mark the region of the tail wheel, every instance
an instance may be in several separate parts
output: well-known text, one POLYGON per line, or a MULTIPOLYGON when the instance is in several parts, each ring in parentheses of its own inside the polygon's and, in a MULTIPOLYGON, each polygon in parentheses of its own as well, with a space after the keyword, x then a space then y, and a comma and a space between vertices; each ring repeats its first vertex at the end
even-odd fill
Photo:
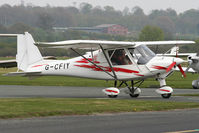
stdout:
POLYGON ((118 95, 108 95, 109 98, 117 98, 118 95))
POLYGON ((171 93, 167 93, 169 94, 163 94, 161 95, 162 97, 167 99, 171 97, 171 93))
POLYGON ((135 98, 139 96, 139 94, 128 94, 133 98, 135 98))

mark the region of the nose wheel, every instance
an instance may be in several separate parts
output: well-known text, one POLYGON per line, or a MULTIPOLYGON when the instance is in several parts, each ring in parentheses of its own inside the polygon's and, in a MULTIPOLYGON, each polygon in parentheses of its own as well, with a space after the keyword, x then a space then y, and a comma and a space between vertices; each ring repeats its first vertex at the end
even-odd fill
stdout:
POLYGON ((172 94, 170 93, 166 94, 161 94, 162 98, 163 98, 167 99, 171 97, 172 94))
POLYGON ((109 98, 117 98, 119 96, 117 95, 108 95, 109 98))

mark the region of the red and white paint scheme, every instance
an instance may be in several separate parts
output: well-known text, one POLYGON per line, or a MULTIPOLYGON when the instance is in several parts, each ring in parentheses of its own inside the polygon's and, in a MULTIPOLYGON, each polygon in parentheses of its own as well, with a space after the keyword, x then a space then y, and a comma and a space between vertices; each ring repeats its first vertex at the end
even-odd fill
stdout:
POLYGON ((119 95, 120 91, 118 88, 111 87, 109 88, 103 89, 102 91, 107 95, 110 97, 117 97, 119 95))
MULTIPOLYGON (((9 37, 17 36, 17 54, 16 56, 17 66, 19 70, 24 72, 14 72, 6 74, 10 76, 22 75, 23 76, 39 76, 52 75, 69 76, 86 78, 106 80, 115 80, 114 88, 107 88, 104 92, 111 97, 114 95, 118 95, 120 91, 119 90, 123 84, 126 85, 129 90, 130 96, 135 97, 139 96, 140 91, 139 87, 142 82, 147 78, 152 77, 156 78, 160 83, 161 87, 166 85, 165 79, 173 72, 175 66, 181 68, 180 64, 184 62, 182 59, 175 57, 170 57, 162 55, 156 55, 145 45, 162 45, 169 44, 173 45, 186 44, 192 44, 196 42, 190 41, 161 41, 139 42, 108 41, 94 40, 69 40, 65 41, 48 43, 42 42, 35 42, 32 37, 27 31, 25 34, 1 34, 0 36, 11 36, 9 37), (38 47, 49 48, 60 48, 69 49, 78 54, 80 56, 78 57, 66 60, 44 60, 38 48, 38 47), (78 52, 77 49, 86 49, 91 51, 83 55, 78 52), (131 81, 131 85, 129 86, 127 81, 131 81), (134 82, 135 79, 138 82, 134 82), (133 86, 137 85, 137 87, 133 86)), ((168 92, 166 90, 165 93, 161 93, 163 98, 171 97, 168 95, 167 97, 163 94, 168 94, 168 92)), ((169 94, 172 93, 172 88, 170 88, 169 94)), ((165 89, 164 87, 160 89, 165 89)))

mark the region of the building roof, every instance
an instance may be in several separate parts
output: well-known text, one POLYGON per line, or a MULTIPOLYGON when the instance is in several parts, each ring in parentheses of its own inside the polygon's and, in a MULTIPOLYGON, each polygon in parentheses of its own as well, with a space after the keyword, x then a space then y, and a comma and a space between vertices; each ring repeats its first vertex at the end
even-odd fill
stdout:
POLYGON ((114 25, 118 25, 116 24, 100 24, 102 25, 98 25, 94 27, 98 27, 105 28, 110 27, 114 25))

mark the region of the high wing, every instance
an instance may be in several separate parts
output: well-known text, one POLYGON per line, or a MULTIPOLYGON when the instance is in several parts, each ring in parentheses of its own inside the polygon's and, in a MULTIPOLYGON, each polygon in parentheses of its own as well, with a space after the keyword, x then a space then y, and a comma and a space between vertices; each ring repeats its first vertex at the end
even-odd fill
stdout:
POLYGON ((99 49, 99 45, 103 46, 104 49, 109 49, 113 48, 126 47, 132 46, 133 47, 143 44, 144 45, 172 45, 189 44, 193 44, 196 42, 192 41, 153 41, 139 42, 135 42, 117 41, 110 41, 92 40, 67 40, 69 41, 52 42, 36 42, 35 45, 40 47, 57 48, 63 48, 68 49, 72 48, 77 49, 99 49))

